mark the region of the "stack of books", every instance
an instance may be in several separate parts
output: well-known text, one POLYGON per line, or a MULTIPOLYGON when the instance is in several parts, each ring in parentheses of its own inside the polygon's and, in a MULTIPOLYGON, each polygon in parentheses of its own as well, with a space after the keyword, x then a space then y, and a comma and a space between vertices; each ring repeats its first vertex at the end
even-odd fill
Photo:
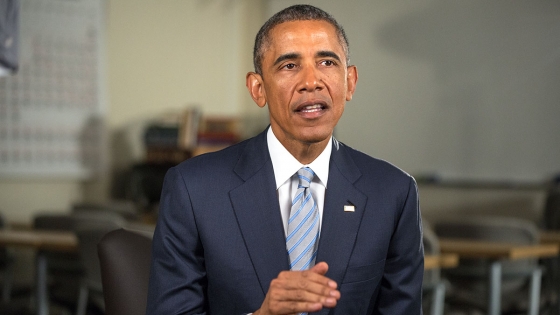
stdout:
POLYGON ((239 121, 236 117, 213 116, 209 116, 203 118, 200 122, 198 133, 196 150, 192 154, 196 155, 221 149, 236 143, 240 141, 239 121))
POLYGON ((240 141, 239 121, 236 117, 214 116, 207 116, 203 117, 198 107, 189 107, 178 113, 174 114, 161 119, 156 120, 147 126, 144 135, 144 143, 146 147, 146 162, 151 163, 178 163, 192 156, 218 150, 236 143, 240 141))
POLYGON ((200 112, 198 108, 194 107, 189 107, 178 113, 172 113, 155 120, 146 127, 144 134, 144 142, 146 149, 146 162, 155 164, 172 163, 178 163, 192 156, 192 152, 196 146, 197 138, 198 122, 200 118, 200 112))

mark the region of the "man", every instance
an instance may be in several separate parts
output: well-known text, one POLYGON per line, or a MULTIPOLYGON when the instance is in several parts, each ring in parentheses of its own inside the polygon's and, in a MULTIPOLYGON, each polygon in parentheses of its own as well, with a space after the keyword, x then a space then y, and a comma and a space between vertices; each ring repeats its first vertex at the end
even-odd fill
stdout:
POLYGON ((351 100, 358 78, 357 67, 348 65, 348 42, 341 26, 326 12, 308 5, 298 5, 282 10, 265 23, 257 35, 254 52, 255 72, 247 75, 247 88, 258 107, 268 105, 271 126, 258 136, 221 151, 190 159, 169 171, 163 188, 159 218, 154 238, 152 267, 147 314, 253 314, 257 315, 310 313, 350 315, 360 314, 421 315, 421 286, 423 271, 423 252, 416 184, 410 176, 391 165, 349 148, 332 137, 333 130, 344 110, 345 102, 351 100))

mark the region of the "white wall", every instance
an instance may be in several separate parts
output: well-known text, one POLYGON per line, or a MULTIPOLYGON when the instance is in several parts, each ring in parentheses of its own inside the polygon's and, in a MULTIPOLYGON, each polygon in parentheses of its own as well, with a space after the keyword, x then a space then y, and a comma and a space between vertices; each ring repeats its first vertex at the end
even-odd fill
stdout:
POLYGON ((78 182, 73 180, 53 179, 2 179, 0 182, 0 209, 8 222, 30 223, 33 214, 37 211, 64 211, 70 207, 72 203, 79 202, 82 198, 82 193, 81 188, 78 182))
MULTIPOLYGON (((108 68, 111 103, 108 119, 110 127, 117 127, 133 121, 157 116, 166 110, 179 109, 189 104, 198 104, 204 107, 204 113, 237 115, 244 107, 243 103, 247 101, 244 76, 251 64, 250 50, 245 33, 249 31, 246 21, 250 20, 252 13, 251 1, 230 1, 226 0, 208 1, 180 1, 174 0, 154 1, 110 0, 109 4, 108 29, 108 68)), ((257 15, 257 21, 263 19, 257 15)))

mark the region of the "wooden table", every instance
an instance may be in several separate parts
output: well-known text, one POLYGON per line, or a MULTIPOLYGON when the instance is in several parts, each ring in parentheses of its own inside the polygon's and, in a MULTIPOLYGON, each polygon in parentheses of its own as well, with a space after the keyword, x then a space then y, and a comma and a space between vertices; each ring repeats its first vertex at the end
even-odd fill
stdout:
POLYGON ((45 250, 66 252, 77 251, 78 247, 78 240, 75 234, 71 232, 62 232, 33 230, 12 230, 0 229, 0 246, 15 246, 30 247, 45 250))
POLYGON ((474 258, 497 259, 507 259, 512 260, 528 258, 537 258, 558 256, 559 252, 559 248, 558 244, 517 245, 508 243, 480 241, 459 239, 444 239, 439 239, 440 249, 442 253, 453 253, 457 254, 462 258, 474 258))
POLYGON ((424 269, 427 270, 437 268, 452 268, 457 266, 459 262, 459 256, 456 254, 442 254, 438 255, 424 255, 424 269))
MULTIPOLYGON (((520 259, 554 257, 559 255, 559 244, 551 244, 520 245, 498 242, 492 242, 477 240, 455 239, 449 239, 443 238, 439 240, 440 249, 442 253, 453 253, 459 255, 460 258, 466 258, 489 259, 492 261, 490 265, 489 302, 488 315, 496 315, 500 314, 500 309, 502 265, 502 261, 520 259)), ((541 269, 534 271, 531 282, 530 305, 530 314, 538 314, 538 298, 540 290, 540 284, 542 273, 541 269)))
POLYGON ((75 234, 71 232, 61 232, 34 230, 8 230, 4 229, 0 231, 0 246, 21 247, 33 248, 37 250, 36 261, 36 285, 37 315, 49 315, 49 304, 47 288, 47 260, 44 254, 43 250, 66 252, 74 252, 78 250, 78 240, 75 234))

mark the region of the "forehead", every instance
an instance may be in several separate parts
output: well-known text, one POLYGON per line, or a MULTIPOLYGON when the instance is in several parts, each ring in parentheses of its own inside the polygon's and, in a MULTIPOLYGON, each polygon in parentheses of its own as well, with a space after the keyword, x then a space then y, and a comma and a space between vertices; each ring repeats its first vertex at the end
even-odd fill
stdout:
POLYGON ((291 21, 282 23, 276 26, 270 31, 268 48, 265 53, 265 56, 275 55, 290 52, 301 52, 304 50, 330 50, 341 54, 340 58, 344 58, 343 53, 343 48, 340 43, 336 32, 336 28, 331 24, 325 21, 319 20, 306 20, 302 21, 291 21))

